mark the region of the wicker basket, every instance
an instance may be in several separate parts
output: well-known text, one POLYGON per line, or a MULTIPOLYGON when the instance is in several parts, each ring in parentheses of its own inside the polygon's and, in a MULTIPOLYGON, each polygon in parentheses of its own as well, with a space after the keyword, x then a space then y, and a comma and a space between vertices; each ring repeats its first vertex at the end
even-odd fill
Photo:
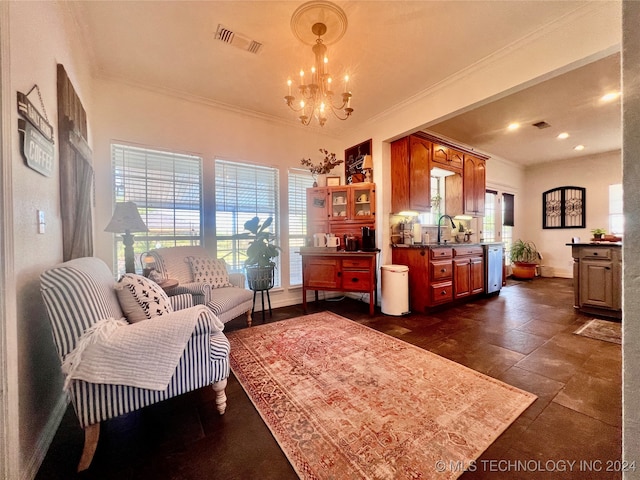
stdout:
POLYGON ((254 266, 246 267, 247 279, 249 288, 254 291, 260 291, 272 289, 274 285, 274 267, 272 266, 266 267, 254 266))

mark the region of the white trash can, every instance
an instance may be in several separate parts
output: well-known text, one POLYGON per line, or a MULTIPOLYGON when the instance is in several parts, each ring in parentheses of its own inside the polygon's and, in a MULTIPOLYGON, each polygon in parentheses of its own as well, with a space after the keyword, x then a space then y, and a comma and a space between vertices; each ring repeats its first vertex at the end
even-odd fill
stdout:
POLYGON ((409 313, 409 301, 408 278, 409 267, 404 265, 383 265, 381 268, 381 310, 383 314, 389 315, 400 316, 409 313))

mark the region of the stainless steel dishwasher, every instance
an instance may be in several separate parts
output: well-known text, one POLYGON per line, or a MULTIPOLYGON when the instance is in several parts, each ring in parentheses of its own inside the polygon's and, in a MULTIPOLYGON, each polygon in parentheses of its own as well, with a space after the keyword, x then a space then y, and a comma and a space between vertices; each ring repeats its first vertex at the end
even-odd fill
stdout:
POLYGON ((503 276, 503 243, 492 243, 490 244, 483 244, 485 260, 485 293, 490 294, 499 293, 502 286, 503 276))

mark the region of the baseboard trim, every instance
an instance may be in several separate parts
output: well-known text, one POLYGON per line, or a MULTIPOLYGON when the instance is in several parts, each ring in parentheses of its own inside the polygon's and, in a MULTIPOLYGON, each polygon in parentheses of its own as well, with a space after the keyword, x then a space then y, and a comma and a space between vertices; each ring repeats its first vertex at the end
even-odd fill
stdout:
POLYGON ((33 480, 35 477, 46 455, 55 435, 65 413, 69 402, 67 394, 63 392, 60 396, 42 432, 35 448, 30 458, 26 459, 26 467, 23 471, 22 480, 33 480))

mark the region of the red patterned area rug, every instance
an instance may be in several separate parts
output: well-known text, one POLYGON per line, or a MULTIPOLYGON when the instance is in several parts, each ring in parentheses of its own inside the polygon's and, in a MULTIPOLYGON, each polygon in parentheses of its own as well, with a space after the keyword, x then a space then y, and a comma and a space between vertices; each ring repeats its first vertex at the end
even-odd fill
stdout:
POLYGON ((297 318, 230 332, 232 370, 254 404, 299 476, 304 479, 406 479, 457 478, 462 472, 461 466, 468 466, 535 400, 535 396, 427 351, 329 312, 322 312, 297 318))

